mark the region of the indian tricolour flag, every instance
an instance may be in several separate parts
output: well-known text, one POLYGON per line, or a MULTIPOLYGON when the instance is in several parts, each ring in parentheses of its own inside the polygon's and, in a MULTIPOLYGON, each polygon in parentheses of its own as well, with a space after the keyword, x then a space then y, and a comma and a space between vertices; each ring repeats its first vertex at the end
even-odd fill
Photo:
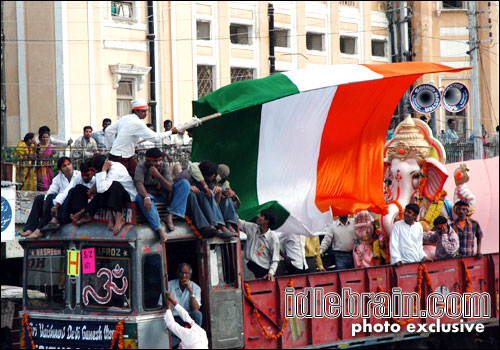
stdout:
POLYGON ((194 130, 192 159, 199 161, 207 159, 228 165, 231 170, 230 183, 243 202, 238 212, 241 218, 251 220, 264 208, 271 207, 278 215, 279 221, 275 227, 284 232, 306 234, 322 229, 334 215, 344 215, 366 210, 384 214, 387 210, 383 193, 383 149, 387 130, 394 111, 403 94, 423 73, 456 72, 469 68, 457 69, 433 63, 410 62, 377 65, 345 65, 319 66, 273 75, 260 79, 239 82, 223 87, 193 103, 193 114, 200 118, 219 112, 222 116, 205 122, 194 130))

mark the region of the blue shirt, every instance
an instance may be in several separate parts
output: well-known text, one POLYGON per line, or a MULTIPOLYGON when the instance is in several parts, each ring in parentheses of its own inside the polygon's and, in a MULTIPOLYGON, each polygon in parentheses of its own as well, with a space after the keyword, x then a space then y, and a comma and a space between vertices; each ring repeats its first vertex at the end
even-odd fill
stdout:
MULTIPOLYGON (((168 289, 172 294, 175 300, 189 313, 193 311, 190 305, 190 294, 187 288, 182 291, 179 284, 179 279, 175 279, 168 282, 168 289)), ((190 281, 191 288, 198 304, 201 308, 201 288, 197 284, 192 281, 190 281)), ((174 308, 174 316, 178 315, 177 311, 174 308)))

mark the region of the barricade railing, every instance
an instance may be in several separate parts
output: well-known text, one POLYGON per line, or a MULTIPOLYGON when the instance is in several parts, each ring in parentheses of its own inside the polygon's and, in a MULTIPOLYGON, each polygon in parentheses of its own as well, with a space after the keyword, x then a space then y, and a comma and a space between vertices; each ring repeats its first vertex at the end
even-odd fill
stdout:
MULTIPOLYGON (((59 158, 65 156, 69 157, 72 161, 74 169, 79 169, 80 164, 98 154, 109 155, 109 149, 98 149, 78 148, 69 146, 65 147, 56 147, 52 146, 47 149, 38 149, 35 147, 2 147, 2 167, 8 169, 16 168, 15 178, 10 180, 18 183, 17 190, 38 191, 46 191, 50 185, 54 176, 58 174, 57 162, 59 158)), ((146 152, 148 148, 157 147, 163 152, 165 161, 172 167, 183 169, 187 168, 191 160, 191 145, 179 146, 166 146, 168 145, 157 146, 153 144, 148 147, 136 147, 135 159, 139 163, 144 161, 146 152)))

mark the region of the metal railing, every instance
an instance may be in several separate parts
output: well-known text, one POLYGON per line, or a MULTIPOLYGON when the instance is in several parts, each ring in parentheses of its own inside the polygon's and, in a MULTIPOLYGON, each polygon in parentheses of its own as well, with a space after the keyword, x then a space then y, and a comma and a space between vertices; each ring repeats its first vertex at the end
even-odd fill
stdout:
MULTIPOLYGON (((80 164, 98 154, 109 155, 109 149, 102 149, 90 150, 86 148, 68 147, 53 147, 48 151, 35 150, 37 148, 19 147, 2 147, 2 172, 11 172, 14 166, 16 170, 15 179, 5 179, 18 183, 17 190, 38 191, 46 191, 50 185, 54 176, 58 174, 57 162, 60 157, 65 156, 69 157, 72 161, 74 169, 79 169, 80 164)), ((183 169, 187 168, 191 159, 191 146, 167 146, 163 145, 158 147, 164 153, 164 161, 168 163, 171 167, 177 166, 183 169)), ((145 154, 148 148, 142 148, 138 147, 136 150, 135 158, 138 163, 145 161, 145 154)))
MULTIPOLYGON (((472 160, 474 159, 474 145, 465 141, 461 141, 456 143, 444 145, 446 153, 446 164, 472 160)), ((491 158, 495 157, 499 155, 499 144, 493 144, 489 143, 483 145, 483 159, 491 158)))

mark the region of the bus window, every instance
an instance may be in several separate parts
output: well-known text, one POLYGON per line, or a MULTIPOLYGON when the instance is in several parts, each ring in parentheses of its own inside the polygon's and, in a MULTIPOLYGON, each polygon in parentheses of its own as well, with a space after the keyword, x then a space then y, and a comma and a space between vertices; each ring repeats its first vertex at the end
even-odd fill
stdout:
POLYGON ((145 310, 150 310, 159 309, 163 307, 162 292, 162 279, 161 256, 158 254, 148 254, 143 257, 142 271, 143 281, 143 305, 145 310))
POLYGON ((224 243, 222 244, 211 244, 210 247, 209 259, 211 267, 211 286, 223 288, 232 287, 236 287, 235 280, 236 280, 235 275, 236 274, 235 267, 235 250, 236 244, 232 243, 224 243))
POLYGON ((126 311, 131 310, 131 288, 130 284, 131 264, 131 250, 127 247, 104 247, 100 246, 95 248, 95 273, 81 274, 81 287, 82 293, 81 300, 83 308, 93 308, 102 309, 102 311, 111 311, 110 309, 126 311))
POLYGON ((66 274, 65 267, 65 257, 63 247, 52 247, 32 248, 28 249, 26 276, 27 280, 27 288, 29 291, 27 294, 27 306, 37 308, 64 308, 65 304, 65 278, 66 274))

